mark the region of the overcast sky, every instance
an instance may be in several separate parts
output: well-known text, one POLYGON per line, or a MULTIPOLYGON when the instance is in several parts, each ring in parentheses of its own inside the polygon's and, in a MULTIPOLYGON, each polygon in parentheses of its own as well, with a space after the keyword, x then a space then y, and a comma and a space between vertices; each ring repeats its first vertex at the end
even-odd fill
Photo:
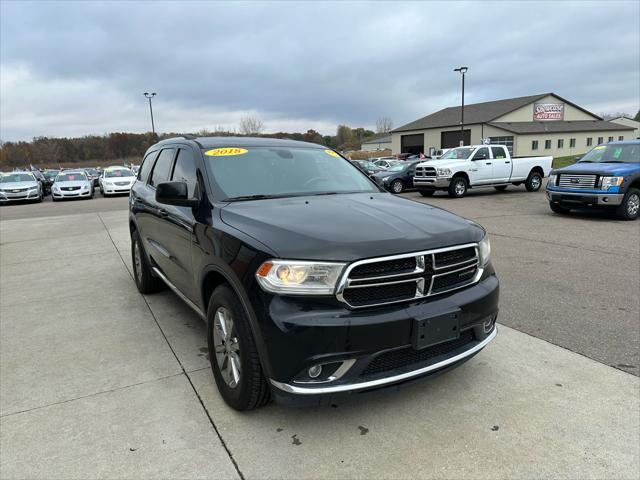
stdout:
POLYGON ((266 131, 305 131, 310 128, 332 135, 338 124, 373 127, 378 117, 390 116, 396 127, 460 101, 460 79, 453 67, 467 65, 466 102, 471 103, 552 91, 596 113, 627 112, 634 116, 640 105, 640 2, 544 2, 452 3, 424 2, 388 3, 256 2, 236 3, 190 2, 126 3, 108 2, 12 2, 0 1, 0 138, 5 141, 44 136, 76 136, 117 131, 142 132, 150 130, 148 106, 143 91, 157 92, 153 108, 158 132, 236 127, 241 116, 252 115, 264 120, 266 131))

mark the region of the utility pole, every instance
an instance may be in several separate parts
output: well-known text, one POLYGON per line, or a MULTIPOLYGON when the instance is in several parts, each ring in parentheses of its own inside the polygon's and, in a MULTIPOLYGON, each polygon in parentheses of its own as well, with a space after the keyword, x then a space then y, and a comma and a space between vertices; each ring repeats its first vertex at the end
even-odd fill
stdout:
POLYGON ((465 74, 468 70, 468 67, 460 67, 453 70, 461 73, 462 79, 462 92, 461 115, 461 129, 460 146, 464 146, 464 100, 465 78, 465 74))
POLYGON ((152 98, 157 94, 154 92, 150 94, 148 92, 144 92, 144 96, 148 99, 149 103, 150 112, 152 128, 152 131, 155 137, 155 130, 153 114, 152 105, 152 98))

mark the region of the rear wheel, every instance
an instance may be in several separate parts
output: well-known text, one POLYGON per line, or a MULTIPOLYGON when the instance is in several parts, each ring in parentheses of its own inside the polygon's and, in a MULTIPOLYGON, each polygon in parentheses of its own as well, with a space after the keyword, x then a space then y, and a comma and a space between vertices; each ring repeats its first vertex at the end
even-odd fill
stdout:
POLYGON ((270 391, 263 373, 255 342, 246 313, 234 291, 226 285, 221 285, 215 289, 211 296, 207 313, 207 332, 209 356, 214 378, 220 393, 227 404, 237 410, 249 410, 262 406, 268 402, 270 397, 270 391))
POLYGON ((419 190, 419 192, 422 196, 426 197, 430 197, 434 195, 435 194, 435 190, 419 190))
POLYGON ((507 186, 506 185, 503 185, 499 186, 495 186, 494 189, 498 191, 502 191, 506 190, 507 186))
POLYGON ((528 191, 533 192, 537 191, 541 188, 542 184, 542 175, 537 171, 531 171, 525 183, 525 186, 528 191))
POLYGON ((398 179, 394 181, 393 181, 391 185, 391 189, 393 193, 397 194, 401 193, 404 189, 404 185, 402 181, 403 180, 398 179))
POLYGON ((468 187, 468 183, 466 179, 462 176, 455 176, 451 181, 448 191, 449 196, 453 198, 461 198, 465 196, 467 192, 468 187))
POLYGON ((134 230, 131 235, 132 259, 134 279, 138 290, 143 294, 155 293, 163 288, 164 284, 160 278, 154 276, 148 261, 138 232, 134 230))
POLYGON ((634 220, 638 218, 640 211, 640 190, 636 188, 630 188, 625 195, 622 202, 618 207, 616 211, 616 216, 621 219, 626 220, 634 220))
POLYGON ((571 210, 564 207, 563 207, 556 203, 550 202, 549 205, 550 209, 555 213, 560 214, 568 214, 571 210))

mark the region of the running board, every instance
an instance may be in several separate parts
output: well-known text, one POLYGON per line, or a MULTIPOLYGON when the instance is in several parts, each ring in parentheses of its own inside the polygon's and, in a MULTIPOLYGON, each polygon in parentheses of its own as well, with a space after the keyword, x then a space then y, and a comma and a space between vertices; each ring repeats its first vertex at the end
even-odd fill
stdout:
POLYGON ((179 290, 175 285, 171 283, 165 275, 156 267, 152 267, 153 272, 161 279, 162 279, 167 286, 181 299, 191 308, 204 320, 206 321, 206 316, 198 306, 194 303, 179 290))

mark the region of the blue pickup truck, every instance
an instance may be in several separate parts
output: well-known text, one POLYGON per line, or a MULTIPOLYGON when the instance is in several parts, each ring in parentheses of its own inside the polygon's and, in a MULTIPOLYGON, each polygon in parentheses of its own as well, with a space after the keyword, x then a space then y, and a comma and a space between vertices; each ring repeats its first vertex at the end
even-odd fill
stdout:
POLYGON ((563 214, 569 213, 572 208, 607 208, 615 211, 617 217, 626 220, 636 220, 640 211, 640 140, 612 142, 597 146, 587 153, 574 164, 560 169, 553 170, 549 176, 546 191, 550 207, 553 212, 563 214))

